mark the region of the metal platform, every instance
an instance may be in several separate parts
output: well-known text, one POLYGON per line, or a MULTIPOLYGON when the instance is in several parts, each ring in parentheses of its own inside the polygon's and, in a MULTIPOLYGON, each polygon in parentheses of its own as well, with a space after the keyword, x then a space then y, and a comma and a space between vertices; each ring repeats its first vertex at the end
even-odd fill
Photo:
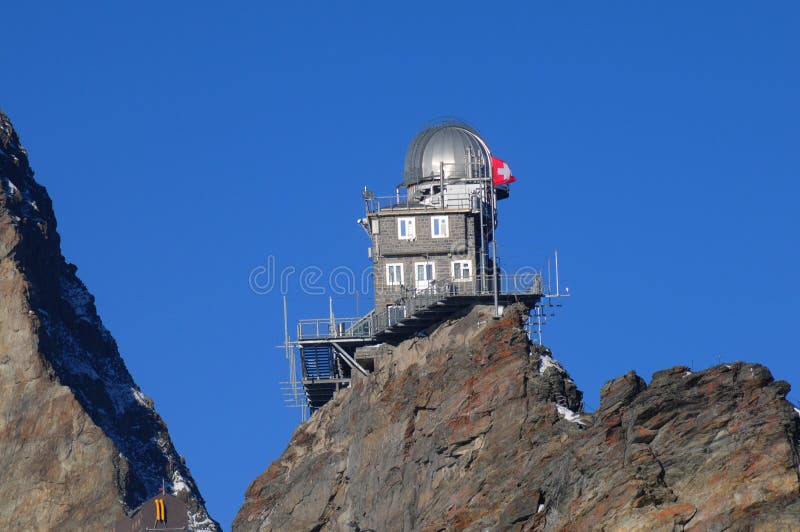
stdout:
MULTIPOLYGON (((396 344, 421 333, 425 330, 442 322, 461 311, 474 305, 493 305, 493 296, 488 296, 455 295, 446 297, 432 304, 416 309, 414 313, 401 319, 375 334, 374 341, 378 343, 385 343, 396 344)), ((521 302, 532 308, 543 296, 537 294, 527 294, 525 295, 499 295, 498 300, 500 305, 507 305, 517 302, 521 302)))
POLYGON ((374 369, 372 359, 356 361, 355 350, 359 347, 384 343, 396 345, 405 340, 418 335, 474 305, 494 305, 494 282, 499 283, 497 298, 499 306, 520 302, 532 308, 543 298, 541 275, 537 274, 480 276, 470 283, 443 282, 424 290, 410 291, 382 312, 372 311, 364 316, 353 318, 330 318, 301 320, 298 324, 296 341, 291 344, 300 352, 302 377, 288 394, 296 399, 301 383, 306 404, 312 413, 330 400, 338 389, 349 386, 354 370, 366 375, 374 369))

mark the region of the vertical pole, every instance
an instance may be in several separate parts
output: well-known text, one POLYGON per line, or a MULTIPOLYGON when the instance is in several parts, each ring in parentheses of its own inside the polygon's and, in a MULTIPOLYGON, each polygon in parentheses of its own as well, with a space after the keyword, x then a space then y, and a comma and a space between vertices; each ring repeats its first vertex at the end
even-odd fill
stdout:
POLYGON ((493 182, 493 175, 491 175, 489 179, 489 184, 491 192, 492 210, 490 220, 492 232, 492 250, 493 268, 492 272, 493 276, 493 289, 494 311, 494 316, 499 318, 498 293, 498 289, 499 279, 498 268, 497 247, 495 235, 496 217, 496 191, 493 182))
POLYGON ((445 205, 445 201, 444 190, 445 184, 444 165, 444 161, 440 161, 440 194, 441 206, 444 211, 445 205))
MULTIPOLYGON (((290 341, 288 323, 287 297, 284 294, 283 299, 283 311, 284 315, 285 355, 289 362, 289 370, 290 374, 289 379, 289 384, 293 398, 292 397, 294 403, 298 402, 296 367, 296 362, 293 348, 290 341)), ((301 404, 301 421, 305 421, 305 406, 301 404)))
POLYGON ((480 288, 481 294, 485 292, 486 288, 485 284, 486 280, 486 248, 484 230, 484 211, 485 197, 484 188, 482 185, 479 200, 479 207, 480 213, 479 217, 480 245, 480 265, 481 269, 480 276, 480 288))
POLYGON ((537 318, 537 324, 538 342, 541 347, 542 344, 542 334, 541 311, 541 306, 537 304, 536 308, 537 318))
POLYGON ((283 297, 283 303, 284 325, 285 346, 287 357, 288 360, 289 348, 289 339, 288 326, 287 303, 287 299, 285 295, 283 297))
POLYGON ((468 146, 467 163, 467 169, 468 173, 467 176, 467 180, 470 181, 473 179, 473 166, 475 158, 471 147, 468 146))
POLYGON ((488 147, 480 137, 476 135, 476 138, 483 148, 483 153, 481 159, 484 155, 487 158, 483 167, 485 170, 488 166, 488 174, 483 176, 477 176, 482 184, 480 188, 481 192, 480 217, 481 243, 481 294, 485 293, 486 269, 486 249, 484 231, 484 213, 483 208, 484 202, 487 198, 486 188, 485 184, 488 180, 489 186, 493 188, 493 173, 491 163, 491 153, 488 147))
POLYGON ((332 296, 329 296, 329 311, 330 329, 329 334, 336 337, 336 328, 335 317, 333 307, 332 296))
POLYGON ((556 285, 556 296, 560 295, 559 286, 559 274, 558 255, 558 251, 556 248, 555 253, 555 269, 556 279, 555 277, 556 285))

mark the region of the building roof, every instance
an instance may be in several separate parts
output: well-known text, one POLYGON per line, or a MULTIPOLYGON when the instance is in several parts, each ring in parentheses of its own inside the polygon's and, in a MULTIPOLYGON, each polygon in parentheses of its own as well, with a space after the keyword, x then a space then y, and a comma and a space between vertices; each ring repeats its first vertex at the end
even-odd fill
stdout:
POLYGON ((121 518, 107 530, 117 532, 142 532, 156 528, 176 530, 188 530, 188 516, 186 503, 176 496, 169 494, 159 494, 145 501, 132 515, 121 518), (162 501, 162 506, 158 509, 157 500, 162 501))
POLYGON ((423 130, 411 141, 406 156, 403 180, 400 186, 406 187, 423 182, 441 179, 442 162, 444 164, 444 178, 448 180, 458 180, 472 178, 489 177, 491 170, 490 153, 487 145, 474 129, 463 123, 450 121, 423 130))

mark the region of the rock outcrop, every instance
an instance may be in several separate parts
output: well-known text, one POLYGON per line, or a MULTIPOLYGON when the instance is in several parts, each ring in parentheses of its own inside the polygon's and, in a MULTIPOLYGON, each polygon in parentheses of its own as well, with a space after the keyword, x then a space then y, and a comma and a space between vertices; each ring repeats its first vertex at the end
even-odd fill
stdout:
POLYGON ((76 267, 64 261, 51 202, 46 190, 34 181, 27 157, 8 118, 0 112, 0 530, 103 530, 158 492, 162 484, 188 504, 190 521, 196 530, 219 530, 218 525, 209 517, 202 498, 182 457, 176 452, 165 425, 150 401, 134 382, 118 352, 117 345, 97 315, 94 300, 76 274, 76 267))
POLYGON ((233 524, 233 530, 680 530, 688 527, 700 530, 800 530, 800 484, 798 468, 798 414, 785 399, 789 384, 775 381, 764 366, 736 362, 695 373, 683 366, 656 373, 649 385, 633 372, 611 381, 603 388, 600 408, 590 415, 582 412, 580 391, 547 349, 531 345, 522 326, 526 310, 516 306, 507 308, 501 320, 491 320, 491 309, 477 306, 466 316, 443 324, 426 338, 416 338, 398 345, 371 376, 359 380, 297 428, 286 451, 247 490, 246 499, 233 524))

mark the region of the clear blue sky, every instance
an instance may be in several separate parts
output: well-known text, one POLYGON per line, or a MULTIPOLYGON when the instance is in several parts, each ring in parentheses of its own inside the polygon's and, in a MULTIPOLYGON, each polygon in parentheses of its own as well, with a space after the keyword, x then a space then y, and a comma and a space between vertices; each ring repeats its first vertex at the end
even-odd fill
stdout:
MULTIPOLYGON (((776 376, 800 386, 798 356, 800 144, 800 5, 796 2, 521 2, 504 4, 439 2, 253 2, 9 3, 2 8, 1 107, 13 118, 38 177, 53 197, 66 257, 77 265, 138 384, 154 399, 216 518, 228 529, 249 482, 280 454, 298 420, 297 412, 282 408, 277 382, 287 375, 282 353, 281 293, 255 295, 247 277, 272 254, 280 267, 318 266, 327 274, 340 265, 360 271, 367 266, 367 238, 354 221, 362 214, 361 187, 391 194, 400 177, 407 142, 433 117, 453 114, 473 123, 519 178, 500 213, 499 248, 504 265, 544 265, 553 248, 560 248, 562 281, 574 295, 545 332, 545 339, 596 408, 602 383, 633 368, 648 380, 655 370, 682 364, 703 368, 723 359, 766 363, 776 376)), ((327 298, 303 295, 293 279, 289 296, 291 320, 326 315, 327 298)), ((353 312, 354 298, 341 296, 334 303, 341 313, 353 312)))

